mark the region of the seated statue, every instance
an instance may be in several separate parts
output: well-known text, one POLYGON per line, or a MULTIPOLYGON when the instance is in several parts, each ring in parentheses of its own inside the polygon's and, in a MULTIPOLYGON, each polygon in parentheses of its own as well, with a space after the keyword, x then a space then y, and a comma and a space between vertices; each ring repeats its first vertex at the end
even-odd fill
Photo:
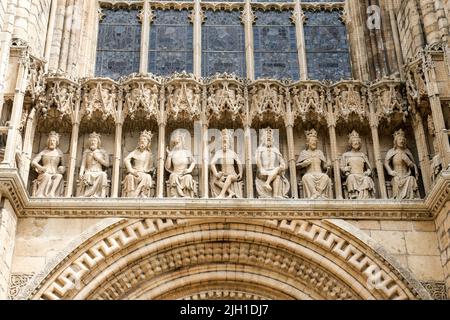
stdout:
POLYGON ((373 179, 371 178, 372 170, 367 155, 360 151, 361 149, 361 139, 359 135, 355 130, 349 136, 349 146, 351 147, 351 151, 344 153, 341 160, 341 170, 346 178, 345 184, 347 188, 348 194, 350 199, 357 199, 361 200, 366 199, 375 199, 375 185, 373 179))
POLYGON ((331 166, 326 160, 322 151, 317 149, 318 138, 316 130, 312 129, 311 131, 306 131, 307 150, 302 151, 297 162, 297 166, 301 168, 306 168, 306 174, 303 175, 302 180, 305 192, 305 197, 308 199, 328 199, 332 197, 332 189, 331 191, 332 182, 329 176, 323 172, 323 169, 329 170, 331 166))
POLYGON ((195 198, 197 191, 197 187, 196 182, 193 178, 192 173, 195 167, 195 161, 191 152, 185 146, 185 135, 180 131, 175 131, 171 137, 170 146, 167 150, 167 158, 165 162, 165 168, 170 174, 169 180, 167 181, 168 189, 168 197, 177 198, 195 198))
POLYGON ((255 182, 257 191, 259 198, 279 198, 277 199, 287 198, 290 188, 290 184, 288 180, 285 176, 286 164, 279 149, 273 146, 273 133, 272 129, 268 128, 263 131, 263 132, 261 145, 257 148, 256 155, 257 173, 255 182))
POLYGON ((222 149, 215 153, 211 161, 210 168, 212 173, 211 184, 210 182, 212 197, 217 198, 242 198, 243 185, 242 176, 243 171, 242 164, 238 156, 231 148, 231 133, 226 129, 222 131, 222 149), (220 163, 220 170, 218 171, 216 164, 220 163), (239 172, 236 172, 235 164, 237 167, 239 172))
POLYGON ((89 137, 89 148, 84 151, 79 177, 81 182, 80 195, 82 197, 86 197, 103 198, 107 197, 108 177, 105 169, 110 166, 108 153, 103 149, 101 149, 101 136, 94 132, 89 137))
POLYGON ((394 148, 388 151, 385 160, 385 167, 389 175, 392 176, 392 182, 393 198, 398 200, 409 199, 415 199, 418 195, 418 187, 417 180, 418 170, 416 165, 415 165, 413 156, 411 152, 407 147, 405 133, 401 128, 400 130, 394 133, 394 148))
POLYGON ((153 185, 152 172, 154 172, 153 159, 151 152, 151 145, 152 133, 148 131, 145 131, 141 133, 139 140, 138 147, 133 151, 123 160, 128 174, 122 183, 123 187, 123 196, 130 198, 147 198, 151 197, 151 189, 153 185))
POLYGON ((63 175, 66 169, 64 156, 62 151, 58 148, 60 135, 53 131, 49 135, 47 141, 47 148, 39 153, 32 161, 32 166, 38 173, 38 178, 33 183, 34 186, 32 194, 33 197, 47 197, 51 198, 63 196, 64 188, 64 184, 63 175))

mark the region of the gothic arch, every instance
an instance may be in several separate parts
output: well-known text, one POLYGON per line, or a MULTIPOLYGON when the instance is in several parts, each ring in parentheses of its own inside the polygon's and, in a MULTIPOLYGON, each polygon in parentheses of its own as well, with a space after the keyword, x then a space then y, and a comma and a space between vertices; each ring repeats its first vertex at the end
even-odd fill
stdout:
POLYGON ((430 299, 429 294, 409 272, 401 267, 376 243, 357 229, 342 220, 315 220, 273 221, 230 219, 217 218, 212 220, 132 219, 115 219, 87 233, 53 263, 34 278, 21 294, 21 299, 241 299, 430 299))

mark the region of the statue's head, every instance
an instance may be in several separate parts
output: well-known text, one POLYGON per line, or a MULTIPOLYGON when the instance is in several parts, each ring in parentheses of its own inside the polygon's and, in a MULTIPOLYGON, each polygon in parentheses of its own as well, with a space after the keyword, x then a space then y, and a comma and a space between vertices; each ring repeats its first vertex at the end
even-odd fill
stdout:
POLYGON ((172 133, 170 143, 172 149, 174 148, 183 149, 185 145, 186 133, 180 130, 176 130, 176 131, 172 133))
POLYGON ((273 146, 273 131, 270 127, 265 129, 264 128, 262 135, 262 143, 264 146, 269 147, 269 148, 273 146))
POLYGON ((358 152, 361 148, 361 139, 358 133, 354 130, 348 137, 349 137, 348 143, 350 147, 354 150, 358 150, 358 152))
POLYGON ((145 130, 140 134, 138 146, 141 150, 147 149, 148 151, 150 148, 153 135, 150 131, 145 130))
POLYGON ((60 135, 54 131, 53 131, 49 133, 47 141, 47 147, 52 150, 56 149, 59 145, 60 135))
POLYGON ((101 146, 101 135, 96 133, 97 132, 93 132, 93 133, 89 135, 89 148, 93 151, 100 148, 101 146))
POLYGON ((309 149, 314 151, 315 150, 317 149, 317 145, 318 141, 317 131, 314 129, 313 129, 305 132, 306 138, 306 144, 309 149))
POLYGON ((223 130, 222 131, 222 149, 224 152, 230 149, 231 149, 232 134, 230 130, 226 129, 225 129, 223 130))
POLYGON ((397 148, 405 149, 407 143, 405 133, 401 128, 400 130, 396 131, 393 136, 394 136, 394 147, 397 148))

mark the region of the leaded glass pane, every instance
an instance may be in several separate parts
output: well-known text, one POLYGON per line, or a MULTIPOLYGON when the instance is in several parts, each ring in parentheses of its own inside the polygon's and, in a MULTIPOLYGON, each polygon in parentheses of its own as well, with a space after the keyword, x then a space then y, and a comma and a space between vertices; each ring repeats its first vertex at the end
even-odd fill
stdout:
POLYGON ((159 75, 168 75, 177 72, 185 71, 189 73, 193 72, 193 27, 189 20, 190 11, 186 10, 154 10, 155 17, 150 30, 150 39, 149 68, 150 72, 159 75))
POLYGON ((348 41, 346 27, 340 20, 340 11, 319 11, 317 12, 306 12, 307 21, 304 28, 306 52, 307 52, 308 72, 308 77, 312 79, 322 80, 326 79, 335 81, 351 77, 351 71, 348 41))
POLYGON ((236 11, 217 11, 207 10, 205 13, 205 22, 202 28, 202 72, 203 76, 208 76, 217 73, 234 73, 242 78, 245 74, 245 39, 244 28, 240 21, 240 12, 236 11))
POLYGON ((97 49, 96 66, 95 75, 101 77, 109 77, 113 79, 117 79, 121 76, 130 74, 139 71, 141 34, 141 26, 138 19, 138 10, 116 10, 102 9, 104 16, 99 25, 98 42, 97 49))
POLYGON ((297 80, 299 79, 299 70, 296 35, 295 27, 290 19, 292 12, 288 11, 256 11, 257 20, 253 29, 254 35, 255 76, 258 78, 275 78, 280 79, 287 78, 297 80))

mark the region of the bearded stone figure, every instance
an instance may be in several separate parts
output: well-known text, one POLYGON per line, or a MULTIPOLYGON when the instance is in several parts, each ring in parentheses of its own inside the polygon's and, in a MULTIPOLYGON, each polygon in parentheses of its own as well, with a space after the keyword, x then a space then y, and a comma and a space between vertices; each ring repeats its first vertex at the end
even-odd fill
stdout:
POLYGON ((211 161, 210 168, 212 173, 211 184, 210 182, 212 197, 217 198, 243 198, 243 180, 242 182, 243 171, 242 164, 237 154, 231 148, 231 138, 232 140, 231 132, 226 129, 222 131, 222 149, 215 153, 211 161), (218 170, 218 166, 221 168, 218 170), (236 171, 236 166, 238 170, 236 171))
POLYGON ((341 170, 346 179, 345 183, 347 190, 349 199, 359 199, 357 200, 371 199, 375 199, 375 185, 373 179, 371 178, 372 170, 367 155, 360 151, 361 149, 361 139, 359 135, 355 130, 349 136, 349 146, 351 151, 344 153, 341 160, 341 170))
POLYGON ((286 163, 281 153, 277 147, 273 146, 273 130, 270 128, 266 128, 263 132, 261 143, 256 152, 257 175, 255 180, 256 188, 259 198, 275 198, 280 199, 287 198, 290 188, 290 184, 288 180, 285 176, 285 172, 287 168, 286 163))
POLYGON ((418 169, 414 162, 414 158, 411 152, 407 147, 407 142, 405 132, 401 129, 394 133, 394 148, 390 149, 387 154, 385 160, 385 167, 388 173, 392 178, 392 184, 393 198, 398 200, 409 199, 414 199, 418 197, 418 186, 417 181, 418 169))
POLYGON ((196 182, 193 178, 192 173, 195 167, 195 161, 191 151, 185 147, 185 134, 178 130, 172 134, 170 142, 170 148, 167 149, 167 157, 165 163, 165 168, 170 174, 169 180, 167 182, 167 189, 168 197, 177 198, 195 198, 197 191, 197 186, 196 182))
POLYGON ((148 131, 144 131, 140 135, 137 148, 128 155, 124 160, 124 164, 127 170, 128 175, 127 175, 122 183, 123 187, 123 196, 130 198, 147 198, 151 197, 151 190, 153 185, 152 172, 154 172, 153 159, 151 152, 151 147, 152 133, 148 131))
POLYGON ((56 132, 52 131, 49 135, 47 141, 47 148, 40 152, 33 160, 31 165, 38 172, 38 178, 33 181, 33 186, 32 197, 44 197, 51 198, 63 196, 64 188, 64 182, 63 178, 66 168, 63 152, 58 148, 60 137, 56 132))
POLYGON ((108 153, 103 149, 101 149, 101 136, 94 132, 89 137, 89 148, 84 151, 79 175, 81 184, 80 187, 80 196, 84 197, 103 198, 107 197, 108 181, 108 177, 105 170, 110 166, 108 153))
POLYGON ((301 152, 297 162, 297 168, 306 169, 306 173, 303 175, 302 180, 306 198, 314 200, 321 199, 328 199, 332 197, 332 189, 331 191, 332 182, 329 176, 322 171, 325 170, 330 170, 331 166, 327 161, 322 151, 317 149, 318 138, 316 130, 313 129, 306 132, 307 149, 301 152))

